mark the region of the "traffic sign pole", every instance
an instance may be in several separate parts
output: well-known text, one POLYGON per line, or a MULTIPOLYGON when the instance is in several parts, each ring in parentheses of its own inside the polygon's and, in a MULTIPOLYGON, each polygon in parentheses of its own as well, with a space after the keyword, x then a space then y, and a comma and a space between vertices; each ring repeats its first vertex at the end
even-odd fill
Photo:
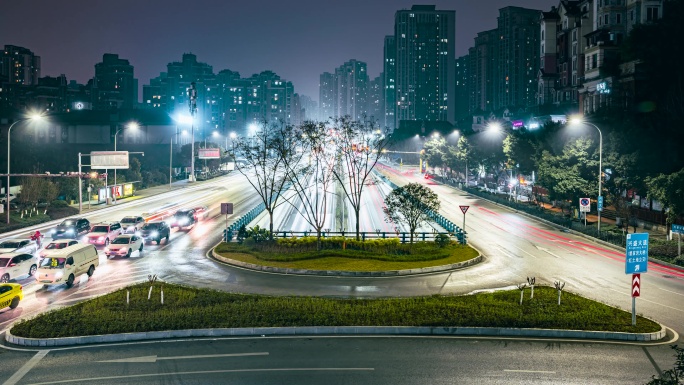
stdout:
POLYGON ((636 326, 636 297, 640 296, 640 274, 633 274, 632 279, 632 286, 631 284, 632 289, 631 293, 632 297, 632 326, 636 326))

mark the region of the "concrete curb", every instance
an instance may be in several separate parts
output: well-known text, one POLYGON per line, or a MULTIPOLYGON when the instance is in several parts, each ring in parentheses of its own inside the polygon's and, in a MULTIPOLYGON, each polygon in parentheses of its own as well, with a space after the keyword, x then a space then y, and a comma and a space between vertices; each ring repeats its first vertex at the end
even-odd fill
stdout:
POLYGON ((11 344, 29 347, 49 347, 150 340, 195 337, 246 336, 317 335, 433 335, 516 337, 534 337, 580 339, 610 340, 642 342, 649 341, 657 341, 666 337, 666 329, 661 324, 661 331, 652 333, 632 333, 570 330, 544 329, 493 328, 487 327, 421 327, 399 326, 359 326, 321 327, 314 326, 304 327, 275 327, 196 329, 132 333, 56 338, 26 338, 13 336, 8 329, 5 336, 6 341, 11 344))
POLYGON ((422 268, 414 269, 397 270, 370 272, 338 271, 307 270, 303 269, 282 268, 252 264, 234 260, 224 257, 215 252, 215 247, 211 249, 212 258, 227 264, 257 271, 295 275, 341 276, 346 277, 381 277, 404 276, 429 273, 449 271, 460 269, 480 263, 484 259, 481 254, 474 258, 463 262, 453 264, 422 268))

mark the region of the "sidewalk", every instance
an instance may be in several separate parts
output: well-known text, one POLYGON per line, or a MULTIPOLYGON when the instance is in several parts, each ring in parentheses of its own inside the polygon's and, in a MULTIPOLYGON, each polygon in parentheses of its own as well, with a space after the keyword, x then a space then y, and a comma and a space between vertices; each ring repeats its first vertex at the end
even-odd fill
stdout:
MULTIPOLYGON (((667 232, 659 229, 655 226, 650 226, 650 229, 643 225, 637 226, 637 227, 635 232, 633 226, 622 227, 625 234, 630 233, 649 233, 650 238, 654 239, 667 240, 667 232)), ((616 227, 616 219, 607 218, 602 216, 601 221, 602 231, 609 227, 613 228, 616 227)), ((598 215, 593 213, 587 213, 587 227, 592 226, 596 227, 598 222, 598 215)), ((542 203, 541 205, 545 210, 552 211, 560 214, 562 210, 558 207, 552 207, 552 205, 548 203, 542 203)))
MULTIPOLYGON (((90 208, 87 200, 82 201, 82 214, 88 213, 108 207, 110 207, 155 195, 188 187, 190 184, 186 179, 181 181, 172 182, 172 188, 170 189, 168 184, 161 185, 141 190, 136 190, 133 196, 117 199, 115 204, 112 199, 112 203, 108 205, 105 203, 96 203, 91 200, 90 208)), ((79 205, 76 203, 69 206, 78 209, 79 205)))

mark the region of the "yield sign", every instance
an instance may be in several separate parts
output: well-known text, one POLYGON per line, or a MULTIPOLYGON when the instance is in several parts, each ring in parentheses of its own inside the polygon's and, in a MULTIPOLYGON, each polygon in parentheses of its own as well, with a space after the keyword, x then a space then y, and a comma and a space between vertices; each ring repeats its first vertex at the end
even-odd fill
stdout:
POLYGON ((640 274, 633 274, 632 283, 632 297, 639 297, 640 295, 640 274))
POLYGON ((469 208, 470 207, 466 205, 463 205, 459 206, 459 207, 464 215, 465 215, 467 211, 469 208))

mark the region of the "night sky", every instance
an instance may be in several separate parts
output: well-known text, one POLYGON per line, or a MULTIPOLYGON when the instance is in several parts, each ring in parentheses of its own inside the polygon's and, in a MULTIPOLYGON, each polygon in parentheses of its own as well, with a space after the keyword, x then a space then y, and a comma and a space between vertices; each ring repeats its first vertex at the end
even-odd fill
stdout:
POLYGON ((456 10, 456 56, 465 55, 478 32, 495 28, 499 8, 511 5, 548 11, 559 0, 461 0, 421 2, 398 0, 186 0, 22 0, 16 1, 0 0, 0 45, 10 44, 26 47, 42 58, 41 76, 57 76, 63 73, 69 78, 85 84, 94 74, 94 64, 101 61, 103 53, 115 53, 132 62, 140 88, 166 69, 167 62, 180 61, 183 53, 191 52, 197 55, 199 61, 212 65, 215 73, 223 69, 238 70, 243 78, 264 70, 271 70, 294 84, 295 91, 318 100, 318 81, 320 73, 333 70, 347 60, 355 59, 367 62, 370 78, 377 76, 382 70, 384 36, 393 34, 395 10, 410 8, 414 4, 436 4, 438 9, 456 10))

